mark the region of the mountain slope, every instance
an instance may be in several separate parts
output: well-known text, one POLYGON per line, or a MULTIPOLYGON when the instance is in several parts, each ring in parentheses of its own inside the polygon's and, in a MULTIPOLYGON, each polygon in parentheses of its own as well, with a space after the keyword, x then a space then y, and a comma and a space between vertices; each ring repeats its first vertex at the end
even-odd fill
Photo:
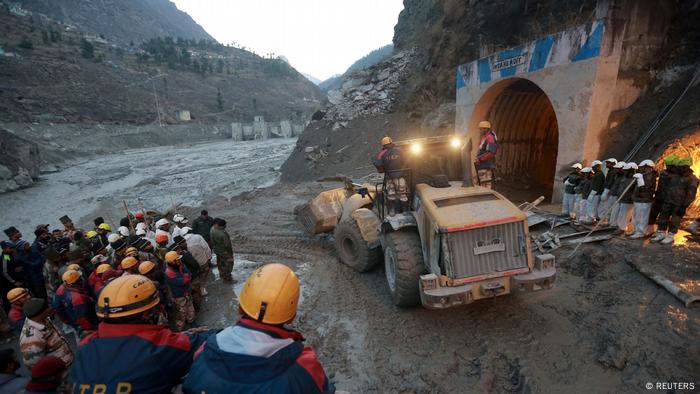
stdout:
POLYGON ((327 92, 331 90, 338 89, 341 85, 343 80, 349 76, 352 72, 366 69, 391 56, 394 48, 393 43, 374 50, 368 54, 354 62, 343 74, 334 76, 318 84, 322 91, 327 92))
POLYGON ((139 43, 148 39, 163 36, 181 37, 191 39, 214 39, 187 14, 179 10, 170 0, 19 0, 18 2, 24 9, 44 14, 55 20, 74 26, 80 30, 102 35, 108 40, 117 42, 122 44, 139 43))

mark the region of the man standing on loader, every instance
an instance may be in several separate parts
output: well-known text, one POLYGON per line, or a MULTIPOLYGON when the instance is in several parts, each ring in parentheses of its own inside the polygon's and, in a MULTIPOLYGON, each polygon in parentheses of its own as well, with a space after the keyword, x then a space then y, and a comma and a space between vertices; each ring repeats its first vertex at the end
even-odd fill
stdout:
POLYGON ((489 121, 481 121, 479 125, 481 140, 477 154, 476 160, 474 164, 477 171, 479 185, 491 189, 493 184, 494 176, 494 170, 496 166, 495 158, 498 150, 497 136, 493 130, 489 121))
POLYGON ((390 213, 395 212, 402 212, 401 205, 408 202, 408 198, 406 178, 406 174, 399 170, 404 170, 403 150, 395 145, 390 137, 386 136, 381 141, 382 147, 373 163, 379 173, 385 173, 386 196, 389 201, 388 209, 390 213))

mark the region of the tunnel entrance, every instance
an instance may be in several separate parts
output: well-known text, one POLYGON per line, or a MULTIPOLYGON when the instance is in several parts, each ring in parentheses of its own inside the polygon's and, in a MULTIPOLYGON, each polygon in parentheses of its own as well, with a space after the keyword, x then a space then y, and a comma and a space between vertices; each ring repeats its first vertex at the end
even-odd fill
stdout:
POLYGON ((545 92, 534 83, 526 79, 518 78, 510 78, 495 84, 486 91, 474 109, 470 124, 475 125, 481 120, 489 120, 498 136, 499 146, 496 175, 497 180, 495 188, 514 201, 530 201, 542 195, 551 201, 553 191, 558 149, 558 124, 553 106, 545 92))

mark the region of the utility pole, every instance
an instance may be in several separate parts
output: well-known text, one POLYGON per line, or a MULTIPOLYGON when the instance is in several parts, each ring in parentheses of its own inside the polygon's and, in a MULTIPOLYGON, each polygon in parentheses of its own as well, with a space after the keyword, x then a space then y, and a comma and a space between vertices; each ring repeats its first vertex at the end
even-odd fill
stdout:
POLYGON ((158 117, 159 127, 162 127, 161 114, 160 115, 159 103, 157 94, 154 81, 155 80, 151 79, 152 85, 155 101, 156 109, 158 117))

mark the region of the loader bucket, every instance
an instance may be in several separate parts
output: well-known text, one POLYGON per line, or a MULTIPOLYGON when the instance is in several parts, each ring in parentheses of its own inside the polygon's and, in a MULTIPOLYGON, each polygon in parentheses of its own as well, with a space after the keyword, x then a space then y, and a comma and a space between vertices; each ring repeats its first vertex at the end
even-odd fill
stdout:
POLYGON ((302 226, 306 232, 312 235, 329 232, 333 231, 341 216, 343 204, 351 193, 345 188, 338 188, 323 192, 308 203, 297 209, 297 220, 302 226))

